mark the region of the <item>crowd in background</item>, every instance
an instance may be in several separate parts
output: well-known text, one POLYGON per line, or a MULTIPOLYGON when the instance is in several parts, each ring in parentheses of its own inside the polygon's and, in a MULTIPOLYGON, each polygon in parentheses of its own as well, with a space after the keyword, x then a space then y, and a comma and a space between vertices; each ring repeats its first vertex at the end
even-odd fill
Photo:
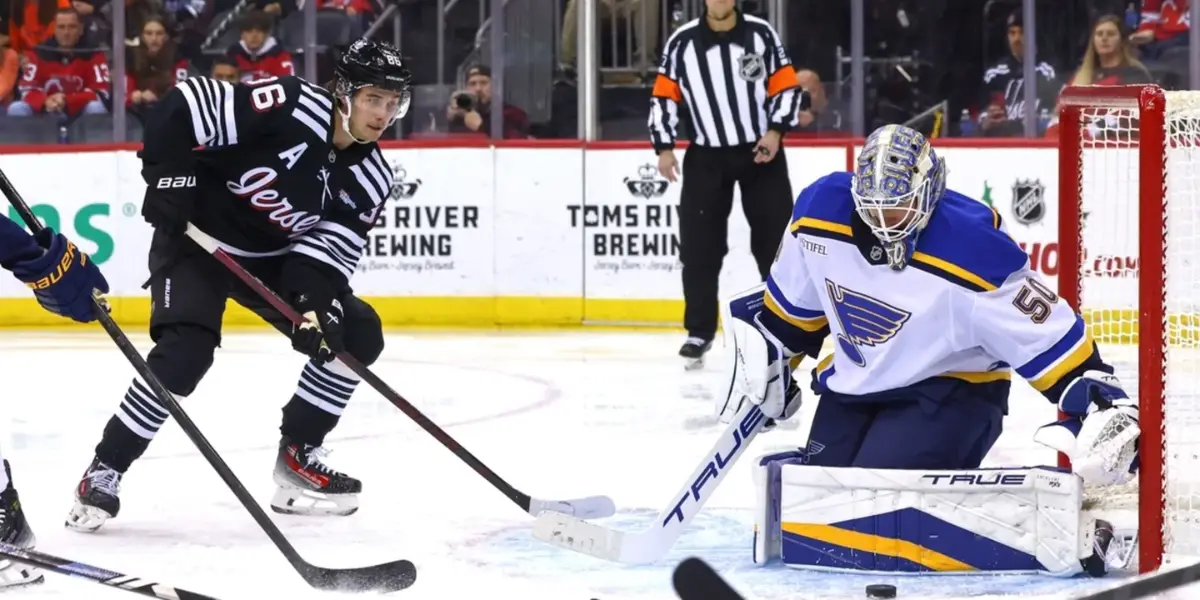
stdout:
MULTIPOLYGON (((71 135, 70 125, 81 118, 110 123, 113 110, 125 110, 135 141, 139 117, 181 79, 202 74, 231 82, 300 73, 306 47, 316 47, 317 77, 325 78, 338 50, 363 33, 390 41, 395 37, 413 63, 419 93, 413 116, 389 137, 490 134, 495 114, 504 138, 577 137, 578 27, 576 17, 582 0, 543 0, 556 17, 553 46, 541 49, 553 62, 553 77, 545 82, 546 93, 527 91, 538 82, 506 85, 503 100, 492 98, 493 69, 483 57, 486 2, 438 2, 434 0, 317 0, 320 45, 306 45, 303 35, 303 0, 124 0, 124 47, 113 48, 113 0, 0 0, 0 137, 9 142, 45 141, 48 134, 62 141, 104 141, 102 137, 71 135), (439 23, 444 32, 440 72, 435 71, 429 23, 439 23), (125 81, 114 83, 110 67, 116 52, 124 53, 125 81), (115 85, 123 86, 124 107, 113 107, 115 85), (457 18, 464 9, 478 14, 457 18)), ((867 0, 867 63, 851 64, 845 59, 849 46, 849 0, 789 0, 787 21, 775 24, 786 36, 800 79, 814 99, 796 135, 849 135, 848 72, 856 67, 867 71, 866 126, 903 121, 937 134, 998 137, 1023 135, 1026 111, 1038 114, 1038 135, 1053 135, 1057 95, 1065 84, 1158 83, 1171 90, 1188 88, 1189 0, 1039 0, 1035 107, 1024 106, 1024 25, 1020 0, 867 0)), ((604 139, 645 139, 649 90, 663 43, 683 19, 679 0, 598 0, 602 114, 604 139)), ((767 17, 767 1, 741 0, 742 10, 767 17)), ((522 57, 506 52, 505 74, 520 72, 522 57)), ((505 43, 533 36, 510 24, 505 43)))

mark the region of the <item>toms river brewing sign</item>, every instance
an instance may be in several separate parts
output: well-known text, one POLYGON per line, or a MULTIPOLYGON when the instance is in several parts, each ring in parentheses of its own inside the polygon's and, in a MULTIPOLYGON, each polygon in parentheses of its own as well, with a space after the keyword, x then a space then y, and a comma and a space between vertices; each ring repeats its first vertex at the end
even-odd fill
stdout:
POLYGON ((635 168, 632 173, 615 182, 605 182, 604 187, 607 193, 596 195, 600 202, 567 205, 567 218, 571 228, 584 230, 585 253, 590 270, 616 273, 627 271, 673 271, 679 269, 679 212, 678 193, 672 193, 670 182, 661 176, 653 164, 646 163, 635 168))

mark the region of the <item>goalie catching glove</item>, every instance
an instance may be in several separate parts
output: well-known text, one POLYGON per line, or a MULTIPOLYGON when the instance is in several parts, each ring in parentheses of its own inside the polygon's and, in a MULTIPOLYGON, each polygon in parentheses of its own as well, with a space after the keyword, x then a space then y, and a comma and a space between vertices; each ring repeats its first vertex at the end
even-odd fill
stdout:
POLYGON ((1140 431, 1137 402, 1128 396, 1115 375, 1090 369, 1068 384, 1060 398, 1059 409, 1067 415, 1066 419, 1040 427, 1034 437, 1035 441, 1066 454, 1070 459, 1073 471, 1091 485, 1121 485, 1131 480, 1138 468, 1138 442, 1140 431))
POLYGON ((792 371, 803 356, 790 354, 780 341, 762 327, 759 317, 764 305, 765 283, 736 295, 721 305, 721 318, 724 334, 723 339, 727 351, 725 376, 721 381, 725 386, 723 398, 720 390, 716 395, 716 410, 722 423, 729 423, 746 401, 759 405, 763 414, 770 419, 766 427, 773 427, 775 420, 785 420, 794 415, 801 405, 801 391, 792 378, 792 371))

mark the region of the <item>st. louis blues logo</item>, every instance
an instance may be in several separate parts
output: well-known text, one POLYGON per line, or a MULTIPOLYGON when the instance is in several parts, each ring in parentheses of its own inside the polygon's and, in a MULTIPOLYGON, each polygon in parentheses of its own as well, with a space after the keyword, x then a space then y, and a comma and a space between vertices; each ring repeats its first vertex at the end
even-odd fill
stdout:
POLYGON ((826 284, 829 295, 842 331, 837 336, 839 350, 851 361, 861 367, 867 365, 860 346, 874 347, 887 341, 896 335, 907 320, 911 317, 911 313, 890 305, 866 295, 844 288, 827 279, 826 284))

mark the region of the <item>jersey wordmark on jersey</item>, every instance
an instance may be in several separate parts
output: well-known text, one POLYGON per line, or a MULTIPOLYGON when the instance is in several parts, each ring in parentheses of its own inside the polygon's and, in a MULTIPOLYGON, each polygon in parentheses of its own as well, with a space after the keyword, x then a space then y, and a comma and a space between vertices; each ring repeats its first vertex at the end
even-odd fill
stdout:
POLYGON ((1099 358, 1082 318, 1041 280, 1029 265, 1027 256, 1007 233, 997 213, 988 206, 949 189, 920 236, 909 268, 897 272, 889 267, 865 224, 856 221, 849 173, 833 173, 803 190, 794 208, 792 221, 766 285, 762 324, 789 346, 813 346, 814 339, 833 334, 836 350, 816 367, 817 387, 849 395, 864 395, 904 388, 933 377, 949 377, 975 383, 1008 380, 1014 370, 1047 396, 1066 375, 1099 358))
POLYGON ((185 79, 162 100, 168 106, 147 123, 144 156, 156 161, 186 161, 194 164, 200 198, 195 224, 218 240, 227 252, 247 258, 295 253, 316 259, 347 280, 353 273, 366 245, 366 236, 391 188, 393 175, 376 143, 354 144, 341 151, 333 146, 333 96, 326 90, 293 76, 233 84, 204 77, 185 79))

